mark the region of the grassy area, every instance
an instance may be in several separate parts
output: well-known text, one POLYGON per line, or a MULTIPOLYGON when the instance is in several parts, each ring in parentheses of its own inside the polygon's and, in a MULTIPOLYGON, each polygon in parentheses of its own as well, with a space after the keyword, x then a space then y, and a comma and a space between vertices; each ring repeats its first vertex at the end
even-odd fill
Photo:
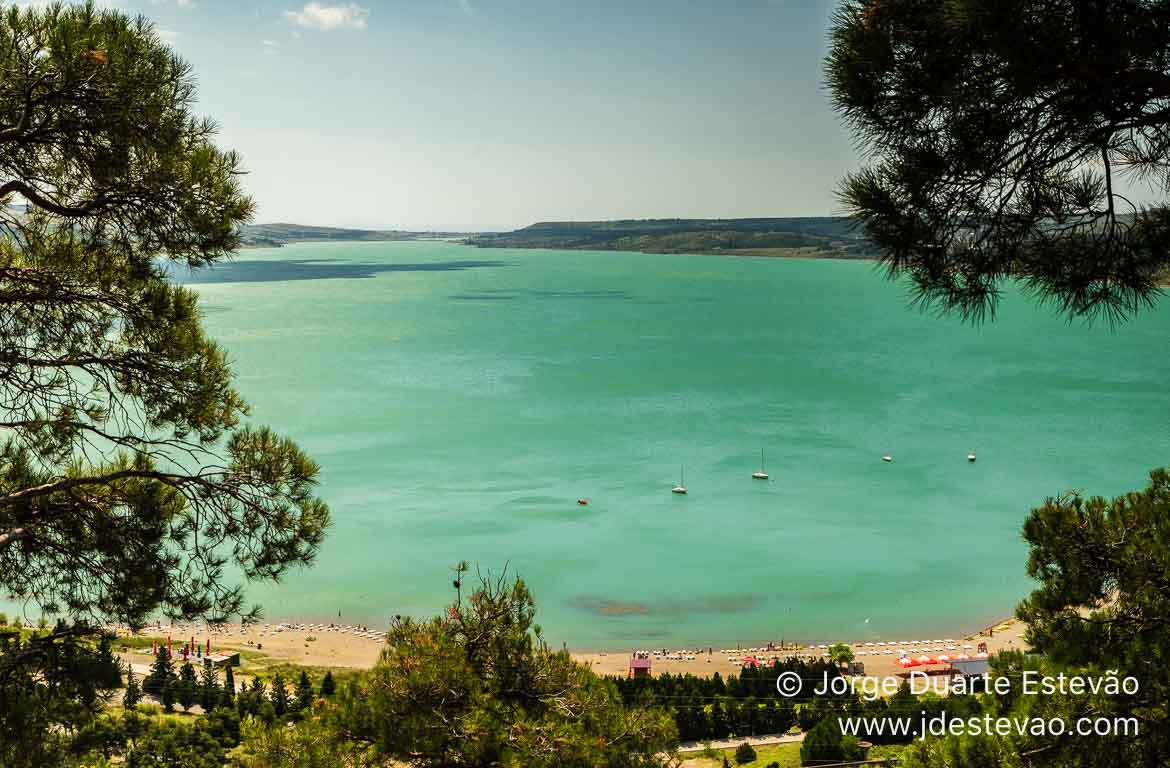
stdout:
POLYGON ((790 248, 745 248, 725 250, 716 253, 726 255, 760 257, 793 258, 825 258, 832 257, 833 251, 822 248, 800 247, 790 248))
MULTIPOLYGON (((762 768, 772 761, 778 762, 781 768, 797 768, 801 765, 800 758, 800 743, 795 743, 782 744, 756 747, 757 760, 749 765, 755 768, 762 768)), ((734 757, 734 749, 727 750, 715 750, 715 757, 699 757, 684 759, 682 763, 683 768, 720 768, 724 755, 731 765, 736 765, 734 757)))
POLYGON ((297 681, 302 670, 307 673, 315 688, 319 688, 320 682, 327 671, 332 673, 332 677, 338 686, 360 674, 362 670, 345 667, 335 667, 300 665, 288 662, 274 660, 259 654, 254 654, 263 658, 246 661, 241 657, 242 664, 235 673, 237 677, 241 675, 250 677, 259 676, 266 680, 270 680, 279 673, 290 685, 297 681))
MULTIPOLYGON (((777 762, 781 768, 800 768, 800 743, 783 744, 755 747, 757 759, 747 765, 751 768, 763 768, 772 762, 777 762)), ((735 766, 734 748, 726 750, 715 750, 715 757, 688 757, 682 761, 681 768, 721 768, 724 756, 731 765, 735 766)), ((877 759, 895 757, 902 751, 903 747, 894 745, 888 746, 880 745, 872 748, 868 759, 877 759)))
MULTIPOLYGON (((239 653, 241 665, 233 670, 238 685, 243 679, 249 679, 258 676, 267 681, 279 674, 290 684, 294 684, 299 678, 301 671, 307 672, 315 687, 318 687, 326 672, 331 672, 335 682, 339 685, 359 674, 360 670, 347 667, 338 667, 303 665, 275 658, 262 651, 232 648, 231 653, 239 653)), ((114 651, 124 653, 131 653, 135 663, 149 663, 152 659, 149 653, 152 643, 164 638, 142 636, 134 637, 126 637, 120 636, 114 644, 114 651)), ((176 667, 182 663, 176 652, 176 667)))
MULTIPOLYGON (((197 721, 202 715, 183 710, 177 704, 174 712, 166 713, 161 705, 148 701, 137 704, 136 713, 140 716, 158 722, 177 722, 192 723, 197 721)), ((111 702, 111 706, 104 712, 109 716, 117 721, 126 716, 126 712, 120 702, 120 696, 117 703, 111 702)))

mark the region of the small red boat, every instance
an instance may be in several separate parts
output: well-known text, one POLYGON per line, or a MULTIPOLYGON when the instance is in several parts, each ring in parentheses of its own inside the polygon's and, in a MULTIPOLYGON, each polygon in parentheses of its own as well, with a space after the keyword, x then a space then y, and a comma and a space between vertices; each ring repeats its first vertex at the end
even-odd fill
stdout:
POLYGON ((588 500, 583 498, 579 498, 577 501, 577 504, 583 506, 588 505, 588 500))

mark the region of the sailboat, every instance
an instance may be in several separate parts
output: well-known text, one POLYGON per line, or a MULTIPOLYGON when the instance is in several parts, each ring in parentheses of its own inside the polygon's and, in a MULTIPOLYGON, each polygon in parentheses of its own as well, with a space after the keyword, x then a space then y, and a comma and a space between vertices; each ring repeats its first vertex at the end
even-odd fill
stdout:
POLYGON ((976 455, 974 451, 972 451, 967 455, 967 460, 972 463, 976 461, 976 455))
POLYGON ((685 481, 684 468, 680 465, 680 482, 678 485, 671 489, 672 493, 677 494, 687 494, 687 489, 685 486, 685 481))
POLYGON ((760 469, 757 471, 752 473, 751 478, 758 480, 768 480, 769 476, 764 469, 764 451, 761 447, 761 462, 760 469))

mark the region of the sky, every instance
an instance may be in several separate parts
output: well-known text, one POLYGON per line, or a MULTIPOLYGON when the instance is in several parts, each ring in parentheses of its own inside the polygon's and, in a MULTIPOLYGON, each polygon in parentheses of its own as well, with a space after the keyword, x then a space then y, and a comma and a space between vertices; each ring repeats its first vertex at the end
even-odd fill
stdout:
POLYGON ((395 0, 358 2, 271 0, 117 0, 120 8, 151 17, 159 31, 194 68, 199 87, 197 111, 220 122, 220 146, 240 151, 249 174, 244 183, 259 205, 257 221, 418 230, 489 230, 517 228, 536 221, 627 218, 792 216, 842 213, 833 191, 842 174, 860 164, 848 135, 829 106, 821 72, 832 0, 395 0))

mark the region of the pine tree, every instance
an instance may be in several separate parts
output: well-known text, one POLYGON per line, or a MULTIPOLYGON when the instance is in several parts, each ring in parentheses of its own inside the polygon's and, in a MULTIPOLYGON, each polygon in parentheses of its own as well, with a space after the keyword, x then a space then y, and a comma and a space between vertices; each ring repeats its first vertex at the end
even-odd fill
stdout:
POLYGON ((1009 283, 1018 279, 1027 294, 1073 318, 1120 320, 1155 306, 1170 263, 1170 222, 1164 180, 1170 160, 1166 106, 1170 83, 1166 57, 1170 44, 1165 1, 1051 2, 1034 0, 937 2, 909 0, 845 0, 833 18, 826 76, 829 93, 870 165, 843 179, 838 198, 879 250, 885 273, 910 285, 917 302, 925 308, 952 310, 973 319, 991 319, 1009 283), (1148 204, 1119 182, 1122 176, 1150 181, 1148 204))
POLYGON ((691 724, 693 731, 693 738, 697 740, 710 738, 711 734, 711 725, 709 717, 703 701, 698 695, 692 695, 688 701, 687 707, 692 714, 692 718, 691 724))
POLYGON ((323 697, 330 697, 334 695, 336 688, 335 682, 330 671, 326 671, 325 675, 322 681, 320 689, 320 695, 323 697))
POLYGON ((288 712, 290 703, 288 694, 283 677, 278 673, 273 679, 272 683, 271 702, 275 713, 277 717, 283 717, 288 712))
POLYGON ((856 739, 847 739, 841 731, 836 717, 826 717, 806 733, 800 749, 802 763, 806 765, 821 763, 843 762, 854 759, 859 756, 856 746, 856 739))
POLYGON ((214 665, 209 662, 205 662, 200 673, 199 696, 199 702, 205 713, 209 712, 219 704, 222 694, 220 689, 217 671, 214 665))
POLYGON ((311 707, 314 695, 312 686, 306 671, 302 670, 300 674, 296 697, 296 708, 301 711, 306 711, 311 707))
POLYGON ((142 695, 142 691, 134 675, 133 669, 131 665, 127 664, 126 671, 126 689, 123 698, 123 707, 127 710, 134 710, 141 699, 142 695))
POLYGON ((535 623, 535 603, 523 580, 481 575, 479 585, 465 587, 472 594, 459 593, 442 617, 429 620, 393 619, 382 655, 374 669, 347 681, 344 692, 331 701, 327 721, 336 724, 347 742, 370 745, 369 755, 375 762, 433 766, 662 766, 672 761, 660 755, 678 743, 677 732, 669 712, 656 706, 627 708, 617 685, 598 678, 588 667, 573 660, 567 652, 549 649, 535 623), (574 702, 569 710, 551 704, 557 701, 574 702))
POLYGON ((711 713, 710 717, 711 727, 711 737, 715 739, 726 739, 730 731, 726 713, 720 699, 716 699, 711 706, 711 713))
MULTIPOLYGON (((292 442, 244 419, 248 407, 234 387, 229 355, 206 334, 196 292, 170 281, 175 269, 209 265, 230 258, 255 207, 242 189, 241 158, 216 146, 216 122, 199 114, 195 74, 146 18, 110 9, 105 2, 4 3, 0 13, 0 345, 0 423, 0 596, 13 595, 73 622, 114 620, 140 627, 151 614, 218 620, 247 612, 241 581, 270 580, 313 560, 328 524, 328 508, 314 493, 318 466, 292 442)), ((92 647, 79 642, 89 627, 73 627, 71 635, 27 638, 32 647, 19 654, 0 652, 0 730, 0 766, 57 765, 43 750, 81 728, 113 666, 92 663, 100 633, 91 631, 92 647)), ((151 687, 162 692, 166 676, 151 687)))
POLYGON ((235 693, 235 686, 234 677, 231 664, 226 667, 222 693, 222 697, 224 704, 231 706, 235 693))
POLYGON ((175 688, 179 681, 172 679, 167 679, 163 685, 161 690, 160 697, 165 712, 170 713, 174 711, 175 695, 175 688))
POLYGON ((177 685, 176 696, 178 702, 185 710, 189 711, 194 704, 197 698, 196 674, 190 662, 185 662, 181 668, 179 680, 177 685))
POLYGON ((122 686, 121 666, 112 652, 109 635, 101 634, 97 655, 94 661, 94 674, 92 679, 98 687, 110 689, 122 686))
POLYGON ((172 659, 165 646, 160 645, 150 672, 144 680, 142 686, 143 692, 159 698, 165 687, 176 679, 172 659))
POLYGON ((755 735, 761 731, 760 726, 760 717, 761 713, 758 701, 753 697, 748 697, 743 703, 741 708, 739 720, 740 735, 755 735))

